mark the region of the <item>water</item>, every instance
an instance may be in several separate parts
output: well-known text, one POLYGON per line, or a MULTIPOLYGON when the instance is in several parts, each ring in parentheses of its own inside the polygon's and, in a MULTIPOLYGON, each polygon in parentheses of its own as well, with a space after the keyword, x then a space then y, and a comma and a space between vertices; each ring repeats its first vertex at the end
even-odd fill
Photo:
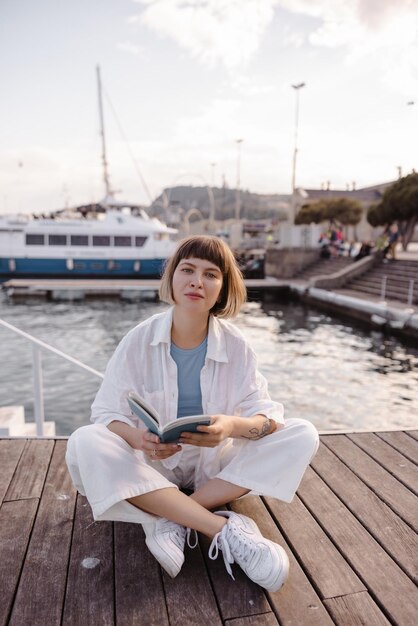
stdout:
MULTIPOLYGON (((406 428, 418 426, 418 350, 412 346, 359 325, 353 325, 293 302, 266 304, 252 302, 246 304, 236 322, 257 353, 261 371, 268 380, 271 397, 285 404, 286 417, 301 417, 310 420, 321 430, 406 428)), ((164 309, 165 305, 150 302, 130 303, 115 301, 97 301, 77 303, 63 303, 33 302, 13 304, 0 294, 0 317, 100 371, 104 371, 107 362, 121 338, 137 323, 164 309)), ((57 435, 68 435, 77 427, 89 422, 89 408, 100 383, 99 379, 54 355, 43 353, 44 398, 46 419, 56 421, 57 435)), ((33 419, 32 348, 29 342, 0 327, 0 405, 24 405, 27 421, 33 419)))

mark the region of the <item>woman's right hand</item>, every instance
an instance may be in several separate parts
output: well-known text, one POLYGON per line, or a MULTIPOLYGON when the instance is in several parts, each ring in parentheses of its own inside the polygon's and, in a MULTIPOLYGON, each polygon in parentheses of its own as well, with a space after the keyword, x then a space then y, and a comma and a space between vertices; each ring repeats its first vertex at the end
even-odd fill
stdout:
POLYGON ((107 428, 124 439, 131 447, 137 450, 141 450, 151 461, 163 460, 172 456, 182 449, 181 445, 174 443, 160 443, 159 437, 150 431, 136 428, 120 421, 115 420, 107 425, 107 428))
POLYGON ((160 443, 159 437, 150 431, 139 431, 138 435, 140 437, 138 449, 139 449, 152 461, 158 461, 166 459, 172 456, 181 450, 181 445, 174 443, 160 443))

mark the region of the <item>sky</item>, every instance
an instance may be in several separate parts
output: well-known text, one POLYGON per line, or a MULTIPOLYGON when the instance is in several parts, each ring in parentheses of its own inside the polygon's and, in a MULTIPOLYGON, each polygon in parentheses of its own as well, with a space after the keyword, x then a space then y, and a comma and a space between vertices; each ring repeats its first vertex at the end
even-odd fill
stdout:
POLYGON ((111 183, 119 198, 146 204, 166 187, 184 184, 236 187, 239 169, 240 187, 259 193, 291 193, 296 123, 296 100, 299 96, 297 187, 318 188, 329 180, 331 188, 362 187, 390 181, 418 166, 418 0, 36 0, 0 0, 0 213, 46 211, 100 200, 104 195, 96 73, 97 64, 101 69, 107 151, 111 183), (305 86, 297 91, 291 86, 304 82, 305 86))

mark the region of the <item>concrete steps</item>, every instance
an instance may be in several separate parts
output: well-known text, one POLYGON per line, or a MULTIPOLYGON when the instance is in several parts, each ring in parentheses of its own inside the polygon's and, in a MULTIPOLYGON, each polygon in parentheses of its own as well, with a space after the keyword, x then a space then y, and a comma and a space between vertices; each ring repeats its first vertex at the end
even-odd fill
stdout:
POLYGON ((370 294, 376 296, 381 296, 382 290, 382 283, 386 276, 386 282, 385 299, 397 300, 406 304, 408 301, 408 297, 410 286, 410 281, 414 280, 413 298, 412 303, 418 305, 418 261, 409 261, 397 260, 393 261, 383 262, 358 278, 355 278, 347 282, 344 287, 352 290, 370 294))
POLYGON ((329 275, 339 271, 353 263, 353 259, 349 257, 337 257, 332 259, 321 259, 303 270, 294 277, 295 278, 304 280, 308 280, 313 277, 329 275))
MULTIPOLYGON (((36 424, 33 422, 25 423, 24 406, 9 406, 7 407, 0 407, 0 437, 36 437, 36 424)), ((54 421, 46 421, 44 424, 44 436, 50 436, 54 437, 56 434, 54 421)))

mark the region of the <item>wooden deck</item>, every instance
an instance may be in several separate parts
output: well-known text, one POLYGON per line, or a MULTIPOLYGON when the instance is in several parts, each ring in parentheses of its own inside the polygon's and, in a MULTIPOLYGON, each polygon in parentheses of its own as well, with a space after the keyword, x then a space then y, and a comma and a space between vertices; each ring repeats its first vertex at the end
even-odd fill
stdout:
POLYGON ((418 508, 417 487, 418 431, 321 436, 322 444, 293 502, 287 504, 268 498, 249 497, 233 504, 232 509, 252 516, 266 536, 283 544, 291 560, 291 573, 285 586, 278 593, 268 594, 251 582, 234 565, 235 583, 226 573, 221 555, 216 562, 207 559, 208 541, 201 539, 199 549, 187 550, 185 567, 174 581, 163 572, 145 547, 141 526, 123 523, 93 522, 86 499, 76 494, 64 464, 66 440, 0 440, 0 624, 19 626, 155 625, 160 626, 210 625, 243 626, 358 624, 371 626, 391 623, 408 626, 418 623, 417 563, 418 557, 418 508))

